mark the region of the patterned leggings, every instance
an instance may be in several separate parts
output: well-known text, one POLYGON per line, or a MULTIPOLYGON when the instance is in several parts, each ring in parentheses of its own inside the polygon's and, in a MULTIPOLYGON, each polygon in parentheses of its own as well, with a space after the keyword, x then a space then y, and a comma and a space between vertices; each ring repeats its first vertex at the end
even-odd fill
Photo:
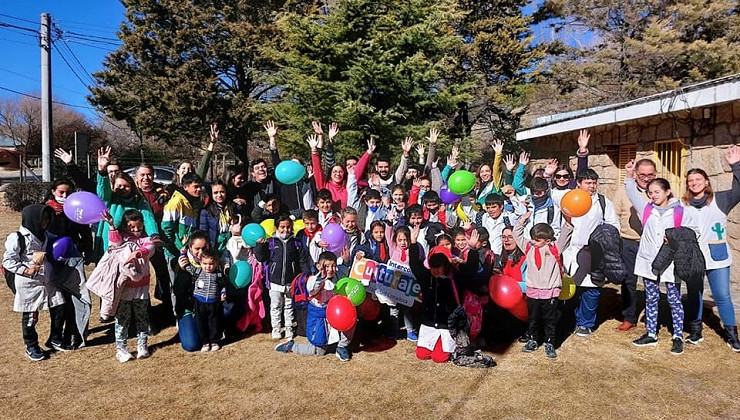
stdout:
MULTIPOLYGON (((658 304, 660 296, 660 289, 659 282, 643 278, 646 296, 646 317, 647 331, 650 336, 657 336, 658 312, 658 304)), ((684 311, 679 290, 674 283, 665 283, 666 293, 671 311, 673 326, 673 333, 675 337, 682 338, 684 315, 684 311)))
POLYGON ((116 344, 118 348, 127 348, 126 343, 128 338, 129 326, 131 321, 132 313, 136 324, 138 344, 146 344, 149 331, 149 322, 148 313, 149 299, 134 299, 129 301, 120 300, 116 314, 115 333, 116 344))

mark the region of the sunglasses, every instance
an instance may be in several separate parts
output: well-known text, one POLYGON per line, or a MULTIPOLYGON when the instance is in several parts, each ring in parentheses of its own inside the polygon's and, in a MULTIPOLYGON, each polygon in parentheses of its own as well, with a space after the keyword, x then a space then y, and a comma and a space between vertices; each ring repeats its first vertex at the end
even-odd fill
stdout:
POLYGON ((555 174, 555 179, 566 179, 570 178, 570 175, 566 173, 567 174, 555 174))

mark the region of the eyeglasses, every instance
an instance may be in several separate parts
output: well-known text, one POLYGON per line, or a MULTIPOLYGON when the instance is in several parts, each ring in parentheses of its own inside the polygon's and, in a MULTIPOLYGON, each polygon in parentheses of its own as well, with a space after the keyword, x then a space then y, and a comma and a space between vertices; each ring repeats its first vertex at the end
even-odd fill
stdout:
POLYGON ((656 175, 655 173, 645 174, 639 174, 638 172, 637 176, 642 179, 653 179, 657 176, 656 175))
POLYGON ((570 174, 566 174, 568 173, 564 174, 555 174, 555 179, 566 179, 570 178, 570 174))
POLYGON ((515 238, 511 235, 502 235, 502 240, 512 240, 515 238))

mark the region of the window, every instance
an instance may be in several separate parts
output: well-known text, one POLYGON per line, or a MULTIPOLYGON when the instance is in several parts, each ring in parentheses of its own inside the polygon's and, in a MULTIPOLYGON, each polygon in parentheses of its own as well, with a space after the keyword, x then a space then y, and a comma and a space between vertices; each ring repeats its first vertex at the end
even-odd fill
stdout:
POLYGON ((617 166, 619 170, 619 176, 618 185, 624 185, 624 181, 626 176, 626 172, 625 167, 628 162, 636 158, 636 154, 637 146, 634 144, 630 145, 626 145, 620 146, 618 151, 617 166))
POLYGON ((657 177, 665 178, 671 185, 674 196, 680 196, 684 188, 683 182, 684 178, 683 156, 684 148, 683 143, 679 140, 670 140, 666 141, 654 142, 655 157, 655 161, 657 168, 657 177))

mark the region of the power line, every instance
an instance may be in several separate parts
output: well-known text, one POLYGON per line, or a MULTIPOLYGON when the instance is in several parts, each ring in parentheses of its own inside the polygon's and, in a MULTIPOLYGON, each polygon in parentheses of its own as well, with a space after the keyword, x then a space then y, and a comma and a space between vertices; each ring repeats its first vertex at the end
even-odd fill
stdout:
MULTIPOLYGON (((0 68, 0 71, 15 75, 22 78, 36 82, 40 83, 40 80, 36 78, 30 77, 24 74, 20 73, 10 70, 2 68, 0 68)), ((59 86, 53 86, 54 89, 58 89, 67 91, 73 93, 82 95, 86 95, 86 93, 84 93, 59 86)))
POLYGON ((88 47, 104 51, 110 52, 113 50, 110 48, 106 48, 92 44, 72 39, 73 40, 67 39, 60 39, 63 41, 67 43, 71 43, 88 47))
POLYGON ((81 22, 77 21, 65 20, 64 23, 67 24, 73 24, 69 26, 93 27, 111 29, 117 30, 119 28, 115 28, 108 26, 104 25, 94 24, 87 22, 81 22))
POLYGON ((0 22, 0 27, 12 28, 29 32, 36 34, 38 33, 38 29, 29 28, 12 24, 4 22, 0 22))
MULTIPOLYGON (((34 99, 41 100, 41 98, 37 96, 25 93, 4 87, 0 86, 0 90, 6 91, 34 99)), ((57 101, 52 100, 52 103, 63 105, 76 108, 81 108, 93 110, 93 111, 97 111, 95 108, 87 106, 70 104, 65 102, 57 101)))
POLYGON ((103 37, 94 35, 89 35, 71 31, 66 31, 67 34, 72 35, 76 35, 81 37, 85 37, 103 40, 115 42, 120 43, 121 41, 120 39, 116 38, 103 37))
POLYGON ((40 45, 27 42, 21 41, 4 38, 0 37, 0 41, 5 41, 13 43, 21 44, 26 45, 38 47, 40 45))
MULTIPOLYGON (((89 87, 87 82, 85 82, 82 78, 72 66, 64 55, 59 48, 55 48, 54 50, 56 51, 59 56, 75 76, 82 84, 84 86, 87 88, 89 87)), ((53 45, 57 45, 56 43, 52 41, 53 45)))
MULTIPOLYGON (((71 49, 65 42, 64 46, 71 55, 74 61, 82 71, 87 78, 91 81, 91 84, 95 85, 95 82, 91 74, 84 66, 71 49)), ((60 44, 56 42, 55 41, 54 45, 59 46, 60 44)))
POLYGON ((0 13, 0 16, 9 18, 25 22, 34 24, 38 24, 40 22, 30 20, 28 19, 21 18, 14 16, 0 13))

